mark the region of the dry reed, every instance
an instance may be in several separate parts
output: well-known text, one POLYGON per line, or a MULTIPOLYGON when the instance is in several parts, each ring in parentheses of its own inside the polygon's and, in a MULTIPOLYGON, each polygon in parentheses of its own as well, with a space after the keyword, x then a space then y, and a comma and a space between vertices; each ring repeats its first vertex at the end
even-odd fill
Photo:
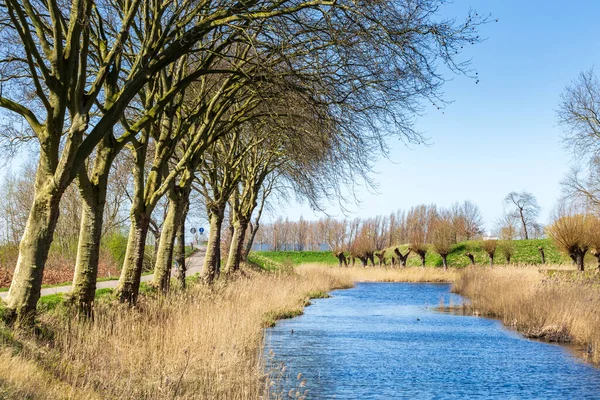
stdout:
POLYGON ((258 399, 266 396, 280 397, 278 393, 270 393, 271 383, 282 371, 266 371, 263 353, 264 327, 274 324, 277 319, 299 315, 310 297, 319 297, 336 288, 346 288, 358 281, 407 282, 446 282, 456 280, 457 272, 451 269, 446 272, 438 268, 347 268, 308 265, 296 268, 296 273, 262 273, 247 271, 244 276, 228 282, 219 282, 212 287, 193 285, 184 292, 175 292, 166 297, 145 297, 134 310, 107 300, 98 302, 94 321, 81 320, 66 311, 41 314, 40 323, 51 334, 45 339, 23 333, 10 340, 19 350, 11 353, 5 348, 4 363, 0 368, 1 397, 43 399, 58 398, 165 399, 169 398, 192 399, 258 399))
POLYGON ((500 318, 505 324, 516 329, 528 337, 557 342, 571 342, 584 350, 584 357, 594 363, 600 363, 600 313, 598 309, 600 302, 600 280, 595 272, 580 273, 575 271, 573 266, 568 267, 556 265, 541 269, 531 266, 518 266, 490 268, 472 267, 465 269, 454 283, 453 290, 469 299, 474 312, 489 316, 500 318))
POLYGON ((90 398, 90 392, 100 398, 123 399, 163 399, 172 398, 189 399, 259 399, 268 389, 270 379, 262 356, 263 328, 273 323, 276 319, 298 315, 307 303, 309 294, 321 294, 333 289, 352 286, 351 280, 322 271, 304 275, 251 273, 245 277, 210 287, 196 285, 184 292, 174 293, 166 298, 146 298, 134 309, 107 302, 98 303, 94 321, 86 322, 64 314, 45 314, 40 317, 42 325, 53 331, 53 338, 45 343, 24 334, 18 338, 24 347, 20 354, 10 359, 22 367, 0 369, 0 382, 7 383, 7 397, 19 399, 28 379, 21 370, 38 366, 39 381, 47 384, 47 390, 29 393, 29 398, 90 398), (53 379, 44 381, 42 377, 51 374, 53 379))
POLYGON ((353 282, 454 282, 457 278, 459 274, 458 270, 454 268, 449 268, 446 272, 442 268, 422 267, 407 267, 403 268, 397 267, 370 267, 366 268, 357 266, 353 267, 330 267, 317 264, 305 264, 296 269, 298 273, 310 275, 316 271, 326 271, 329 275, 337 277, 341 279, 349 279, 353 282))

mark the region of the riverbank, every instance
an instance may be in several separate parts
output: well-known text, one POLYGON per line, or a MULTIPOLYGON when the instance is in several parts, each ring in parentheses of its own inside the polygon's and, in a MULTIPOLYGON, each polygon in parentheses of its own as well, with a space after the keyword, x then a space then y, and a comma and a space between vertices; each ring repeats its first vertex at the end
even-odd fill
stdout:
POLYGON ((330 275, 339 279, 349 279, 353 282, 408 282, 451 283, 458 279, 460 273, 460 269, 450 268, 445 272, 442 268, 422 267, 408 267, 404 268, 396 267, 370 267, 366 268, 357 266, 353 267, 333 267, 317 264, 306 264, 296 268, 296 271, 301 274, 309 274, 324 270, 330 275))
POLYGON ((456 278, 453 273, 430 268, 382 269, 343 268, 308 265, 297 269, 296 273, 270 273, 247 270, 236 279, 209 287, 199 284, 192 285, 184 292, 175 292, 166 298, 145 295, 135 309, 117 305, 110 296, 104 296, 97 302, 95 320, 89 321, 79 320, 61 305, 40 315, 40 334, 16 333, 4 327, 1 334, 3 364, 0 370, 0 397, 41 399, 70 398, 160 399, 167 398, 203 398, 258 399, 269 390, 271 380, 279 376, 279 371, 265 371, 265 361, 262 356, 264 327, 271 326, 279 319, 300 315, 311 297, 326 297, 328 292, 334 289, 351 287, 355 281, 416 282, 425 281, 438 282, 456 278))
POLYGON ((571 343, 577 346, 586 360, 597 365, 600 363, 600 313, 598 309, 600 302, 600 278, 595 271, 579 273, 568 267, 560 265, 555 268, 548 266, 544 269, 529 267, 468 268, 463 271, 453 285, 453 291, 468 298, 473 312, 479 315, 501 319, 505 325, 515 329, 527 337, 552 342, 571 343))

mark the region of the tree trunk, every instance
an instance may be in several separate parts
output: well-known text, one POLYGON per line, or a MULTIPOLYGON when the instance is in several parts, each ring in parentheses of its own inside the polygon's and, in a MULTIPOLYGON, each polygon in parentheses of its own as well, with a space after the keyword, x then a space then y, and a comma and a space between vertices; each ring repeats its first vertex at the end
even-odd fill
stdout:
POLYGON ((245 235, 248 224, 248 220, 240 219, 238 218, 235 222, 233 228, 233 232, 230 245, 228 257, 227 264, 225 268, 225 273, 230 274, 235 272, 239 270, 243 247, 245 239, 245 235))
POLYGON ((167 213, 162 226, 161 235, 158 244, 154 269, 153 284, 155 287, 160 289, 162 293, 166 294, 170 286, 171 269, 173 262, 173 253, 177 228, 177 222, 182 210, 182 200, 173 193, 171 193, 169 200, 167 213))
POLYGON ((489 254, 489 257, 490 267, 492 267, 494 263, 494 254, 492 253, 493 254, 489 254))
POLYGON ((507 265, 508 263, 509 265, 511 260, 511 256, 510 254, 506 254, 505 257, 507 265))
POLYGON ((186 202, 184 211, 180 217, 179 223, 177 228, 176 239, 176 245, 174 250, 174 254, 175 262, 179 265, 177 277, 181 288, 186 288, 186 275, 187 269, 185 259, 185 221, 189 204, 189 197, 186 202))
POLYGON ((85 315, 91 316, 93 303, 95 298, 100 247, 108 183, 111 166, 116 154, 116 149, 110 146, 111 135, 105 139, 98 149, 92 172, 92 181, 88 176, 85 167, 81 170, 78 179, 78 185, 82 200, 82 214, 72 292, 71 296, 73 301, 85 315))
POLYGON ((468 257, 471 263, 471 265, 475 265, 475 261, 474 257, 472 253, 465 253, 465 256, 468 257))
POLYGON ((442 258, 443 266, 444 271, 446 271, 448 267, 447 262, 447 254, 440 254, 441 258, 442 258))
POLYGON ((576 263, 579 271, 583 272, 584 270, 584 257, 585 253, 581 252, 578 252, 576 255, 576 263))
MULTIPOLYGON (((59 214, 59 204, 62 193, 55 188, 52 183, 48 182, 44 185, 36 185, 36 193, 19 247, 19 254, 15 270, 6 301, 8 312, 6 316, 8 320, 25 325, 32 323, 35 316, 36 307, 40 294, 44 269, 59 214)), ((38 172, 37 182, 44 178, 39 177, 40 172, 38 172)))
POLYGON ((367 255, 368 260, 371 262, 372 267, 375 267, 374 254, 373 252, 368 252, 367 255))
POLYGON ((425 258, 426 260, 426 253, 424 252, 420 252, 418 253, 420 258, 421 258, 422 266, 423 267, 427 266, 426 265, 425 258))
POLYGON ((254 224, 251 222, 249 222, 250 230, 250 234, 249 238, 246 243, 242 255, 242 259, 243 261, 247 261, 248 256, 251 250, 257 233, 259 228, 259 224, 258 222, 254 224))
POLYGON ((92 193, 88 193, 82 200, 82 213, 77 254, 73 283, 73 287, 71 296, 73 301, 85 315, 91 316, 92 312, 92 306, 94 301, 97 281, 98 265, 101 240, 106 189, 98 188, 93 187, 92 193))
POLYGON ((125 258, 116 292, 121 302, 128 302, 131 306, 136 303, 139 292, 140 281, 143 268, 145 244, 150 222, 150 217, 144 214, 132 216, 125 258))
POLYGON ((542 264, 545 264, 545 253, 543 248, 542 247, 538 247, 538 251, 539 251, 541 256, 541 260, 542 264))
POLYGON ((529 239, 528 236, 527 226, 522 210, 519 210, 520 216, 524 231, 525 240, 527 240, 529 239))
POLYGON ((339 267, 342 267, 343 265, 347 267, 348 265, 348 264, 347 260, 343 252, 339 252, 335 254, 336 258, 338 258, 339 263, 339 267))
POLYGON ((210 284, 219 275, 220 269, 220 251, 221 231, 225 206, 214 208, 209 213, 210 230, 202 275, 203 280, 210 284))

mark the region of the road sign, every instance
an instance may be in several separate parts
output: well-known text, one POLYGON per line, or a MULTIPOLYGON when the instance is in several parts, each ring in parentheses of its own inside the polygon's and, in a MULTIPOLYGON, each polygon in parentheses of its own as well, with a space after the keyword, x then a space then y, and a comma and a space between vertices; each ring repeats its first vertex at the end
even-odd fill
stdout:
POLYGON ((196 233, 196 229, 195 228, 191 228, 190 231, 192 234, 196 233))
POLYGON ((200 227, 199 229, 199 233, 202 234, 204 233, 204 228, 200 227))

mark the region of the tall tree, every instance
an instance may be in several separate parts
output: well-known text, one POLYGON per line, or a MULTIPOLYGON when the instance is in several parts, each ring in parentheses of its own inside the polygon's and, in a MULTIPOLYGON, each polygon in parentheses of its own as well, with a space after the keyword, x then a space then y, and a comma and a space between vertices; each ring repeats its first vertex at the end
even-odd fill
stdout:
POLYGON ((536 229, 537 222, 536 220, 539 215, 541 208, 538 204, 535 196, 531 193, 524 191, 520 192, 512 192, 507 195, 504 201, 509 208, 509 213, 520 221, 524 239, 529 239, 530 232, 532 229, 536 229))

